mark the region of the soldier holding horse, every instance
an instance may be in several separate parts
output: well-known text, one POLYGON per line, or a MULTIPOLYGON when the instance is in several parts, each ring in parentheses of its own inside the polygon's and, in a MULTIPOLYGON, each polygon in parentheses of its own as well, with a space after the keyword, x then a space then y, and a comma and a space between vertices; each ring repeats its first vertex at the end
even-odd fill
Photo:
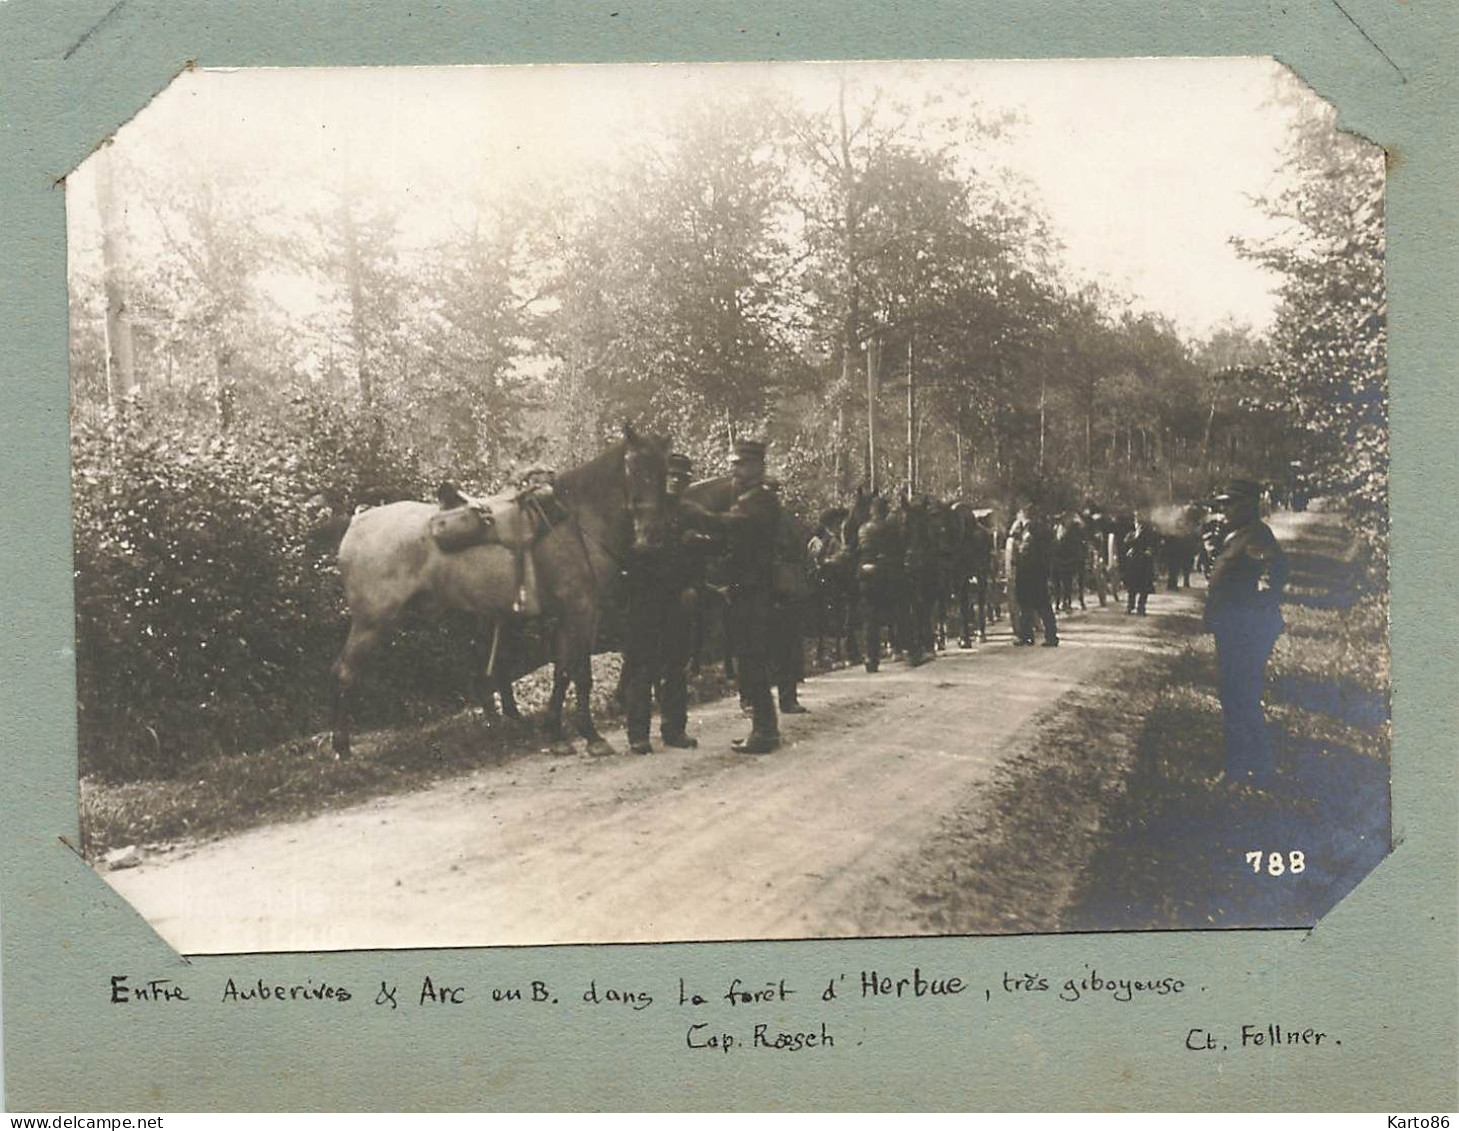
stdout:
POLYGON ((742 695, 752 711, 752 732, 747 738, 733 741, 733 749, 745 754, 767 754, 778 748, 780 740, 778 717, 770 687, 771 631, 775 549, 780 509, 775 495, 765 486, 765 445, 758 441, 744 440, 737 442, 731 477, 695 484, 685 491, 683 507, 689 522, 723 539, 727 546, 730 587, 728 622, 733 624, 736 668, 742 695))
POLYGON ((626 578, 627 600, 624 658, 624 692, 629 750, 639 755, 653 752, 649 736, 653 693, 658 692, 661 738, 664 746, 688 749, 698 746, 697 740, 687 735, 687 672, 691 642, 693 611, 704 576, 702 536, 687 528, 679 503, 692 475, 692 462, 685 455, 674 453, 669 456, 665 516, 665 536, 661 547, 631 554, 626 578))

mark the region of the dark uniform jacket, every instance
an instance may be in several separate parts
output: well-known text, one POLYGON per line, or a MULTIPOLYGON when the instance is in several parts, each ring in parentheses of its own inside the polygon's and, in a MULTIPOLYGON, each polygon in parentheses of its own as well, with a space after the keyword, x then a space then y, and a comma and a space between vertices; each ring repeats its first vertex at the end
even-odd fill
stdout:
POLYGON ((1279 607, 1289 568, 1286 554, 1267 525, 1258 520, 1226 533, 1210 574, 1204 621, 1208 630, 1218 632, 1230 625, 1244 629, 1260 628, 1274 636, 1281 632, 1283 625, 1279 607), (1264 578, 1268 584, 1265 589, 1261 584, 1264 578))
POLYGON ((1153 591, 1155 574, 1155 556, 1159 547, 1159 536, 1151 527, 1146 526, 1126 534, 1122 544, 1123 554, 1122 558, 1125 583, 1128 590, 1137 593, 1153 591))
POLYGON ((1051 531, 1043 522, 1021 517, 1013 523, 1009 532, 1009 563, 1013 573, 1012 582, 1016 597, 1022 602, 1038 595, 1042 587, 1047 587, 1052 562, 1053 544, 1051 531))
POLYGON ((708 530, 723 538, 728 552, 728 580, 733 587, 744 590, 768 590, 772 588, 780 512, 780 505, 774 494, 761 483, 738 495, 728 511, 719 513, 691 504, 692 511, 685 507, 685 518, 694 529, 708 530))

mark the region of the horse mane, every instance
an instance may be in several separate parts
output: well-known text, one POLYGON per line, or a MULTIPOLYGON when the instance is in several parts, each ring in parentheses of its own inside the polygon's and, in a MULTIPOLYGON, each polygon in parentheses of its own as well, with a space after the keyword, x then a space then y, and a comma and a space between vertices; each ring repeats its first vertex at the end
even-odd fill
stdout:
POLYGON ((554 490, 564 497, 564 501, 600 497, 605 489, 617 485, 621 477, 624 456, 628 445, 626 441, 619 441, 591 460, 557 475, 554 482, 554 490))

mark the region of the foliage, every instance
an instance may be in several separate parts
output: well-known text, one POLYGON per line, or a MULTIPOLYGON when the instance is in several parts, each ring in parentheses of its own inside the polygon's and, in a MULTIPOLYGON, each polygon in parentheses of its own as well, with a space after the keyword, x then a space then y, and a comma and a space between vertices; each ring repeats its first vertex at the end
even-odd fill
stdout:
MULTIPOLYGON (((1270 337, 1270 356, 1261 368, 1265 379, 1252 396, 1302 436, 1300 473, 1309 493, 1334 494, 1356 521, 1379 568, 1386 564, 1388 523, 1388 420, 1383 153, 1371 144, 1338 130, 1332 109, 1302 101, 1290 140, 1290 185, 1264 203, 1271 215, 1284 223, 1284 231, 1265 243, 1239 242, 1240 251, 1282 277, 1280 317, 1270 337)), ((1282 96, 1296 103, 1297 95, 1289 89, 1282 96)))
MULTIPOLYGON (((334 542, 321 543, 318 530, 332 497, 347 515, 354 503, 421 493, 410 452, 394 446, 387 431, 316 404, 300 403, 297 428, 268 427, 202 438, 189 430, 149 424, 146 397, 138 395, 102 424, 78 423, 72 433, 79 723, 83 771, 108 776, 171 773, 216 750, 235 751, 321 727, 327 705, 327 675, 346 628, 331 560, 334 542)), ((441 698, 433 688, 452 687, 449 649, 430 638, 406 641, 392 668, 408 669, 406 697, 441 698)), ((398 712, 398 699, 383 697, 398 712)))

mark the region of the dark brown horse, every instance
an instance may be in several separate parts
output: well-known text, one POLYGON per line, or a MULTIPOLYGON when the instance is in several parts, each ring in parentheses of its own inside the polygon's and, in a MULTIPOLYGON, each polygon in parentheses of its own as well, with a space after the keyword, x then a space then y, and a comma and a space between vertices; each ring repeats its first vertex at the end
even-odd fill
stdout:
MULTIPOLYGON (((553 619, 554 682, 546 719, 547 736, 560 748, 565 746, 561 716, 569 681, 576 687, 576 726, 592 754, 613 752, 595 729, 590 713, 591 657, 603 610, 614 597, 629 549, 655 549, 663 539, 667 440, 653 437, 640 438, 626 425, 624 441, 586 464, 559 475, 554 486, 555 506, 543 509, 534 542, 526 554, 525 575, 530 586, 524 612, 553 619)), ((350 697, 361 667, 387 643, 408 604, 423 603, 488 619, 501 619, 516 608, 522 589, 514 550, 491 542, 445 553, 432 538, 428 527, 436 506, 408 500, 366 510, 353 517, 339 548, 339 566, 351 615, 350 634, 335 666, 334 745, 338 757, 350 752, 350 697)))
POLYGON ((847 507, 837 506, 822 513, 818 529, 807 545, 814 588, 814 607, 817 663, 824 663, 827 655, 826 640, 830 638, 832 659, 857 665, 861 662, 855 624, 856 591, 854 569, 854 549, 846 548, 844 527, 850 513, 847 507))
MULTIPOLYGON (((997 571, 994 533, 971 503, 959 502, 950 507, 950 527, 953 536, 951 597, 960 615, 959 645, 964 648, 972 648, 974 629, 979 642, 987 642, 987 624, 991 615, 996 618, 996 606, 990 610, 990 600, 996 601, 993 589, 997 571)), ((984 510, 983 515, 991 519, 991 515, 984 510)))
POLYGON ((1082 520, 1077 514, 1064 514, 1056 520, 1053 529, 1053 551, 1051 569, 1053 600, 1056 610, 1071 613, 1076 590, 1081 610, 1085 608, 1086 531, 1082 520))

